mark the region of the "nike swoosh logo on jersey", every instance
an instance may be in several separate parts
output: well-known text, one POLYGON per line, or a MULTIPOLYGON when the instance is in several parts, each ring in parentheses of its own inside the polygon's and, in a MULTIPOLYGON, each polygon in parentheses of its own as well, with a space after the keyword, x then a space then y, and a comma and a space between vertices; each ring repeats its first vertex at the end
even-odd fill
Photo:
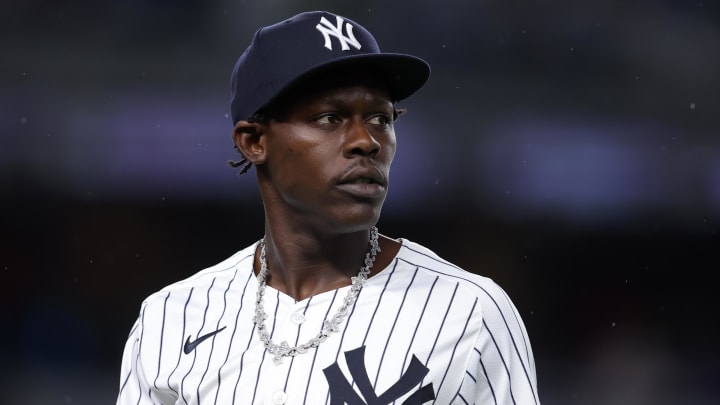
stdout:
POLYGON ((188 354, 195 349, 198 344, 224 330, 227 327, 225 326, 213 332, 211 332, 199 337, 195 340, 191 342, 191 335, 189 335, 187 339, 183 348, 184 354, 188 354))

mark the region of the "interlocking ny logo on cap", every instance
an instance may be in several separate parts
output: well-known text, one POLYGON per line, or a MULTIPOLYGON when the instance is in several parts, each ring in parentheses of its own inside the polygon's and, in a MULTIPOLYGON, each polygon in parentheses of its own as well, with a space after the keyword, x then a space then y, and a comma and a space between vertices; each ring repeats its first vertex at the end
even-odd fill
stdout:
POLYGON ((324 45, 328 50, 332 50, 332 42, 330 37, 333 36, 339 40, 342 51, 350 50, 350 44, 358 50, 362 47, 360 43, 355 37, 353 33, 353 26, 349 23, 345 23, 345 30, 348 34, 343 36, 343 26, 344 20, 341 16, 336 16, 336 25, 334 25, 323 16, 319 24, 316 25, 316 29, 321 32, 324 38, 324 45))

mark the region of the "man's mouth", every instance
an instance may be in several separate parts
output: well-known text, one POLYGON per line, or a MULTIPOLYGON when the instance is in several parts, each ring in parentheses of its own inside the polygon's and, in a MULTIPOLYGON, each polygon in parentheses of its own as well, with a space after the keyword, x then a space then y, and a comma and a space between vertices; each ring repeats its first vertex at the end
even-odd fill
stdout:
POLYGON ((350 184, 378 184, 378 182, 372 179, 368 178, 357 178, 347 183, 350 184))
POLYGON ((343 191, 356 197, 365 198, 374 198, 381 197, 386 191, 386 187, 374 179, 366 177, 358 177, 338 184, 338 188, 343 191))

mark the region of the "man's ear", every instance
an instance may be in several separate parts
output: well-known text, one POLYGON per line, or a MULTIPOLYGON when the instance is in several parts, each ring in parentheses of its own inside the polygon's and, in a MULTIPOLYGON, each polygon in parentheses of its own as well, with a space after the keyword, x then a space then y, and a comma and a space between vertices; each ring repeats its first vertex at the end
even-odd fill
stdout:
POLYGON ((255 165, 262 164, 266 158, 265 150, 266 138, 264 135, 264 126, 260 123, 244 121, 240 121, 235 126, 232 135, 235 146, 247 161, 255 165))

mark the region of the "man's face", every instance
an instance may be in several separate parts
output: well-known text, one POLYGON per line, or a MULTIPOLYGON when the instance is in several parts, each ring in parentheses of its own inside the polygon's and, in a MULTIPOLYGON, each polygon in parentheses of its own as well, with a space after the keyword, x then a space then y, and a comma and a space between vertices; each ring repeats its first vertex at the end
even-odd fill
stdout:
POLYGON ((265 204, 275 204, 272 209, 284 211, 285 218, 302 223, 310 223, 340 232, 366 229, 377 222, 387 191, 390 166, 396 152, 396 142, 393 124, 394 106, 380 84, 370 79, 354 80, 328 81, 318 87, 305 86, 290 97, 278 117, 270 120, 265 129, 267 160, 264 165, 269 180, 264 186, 265 204))

